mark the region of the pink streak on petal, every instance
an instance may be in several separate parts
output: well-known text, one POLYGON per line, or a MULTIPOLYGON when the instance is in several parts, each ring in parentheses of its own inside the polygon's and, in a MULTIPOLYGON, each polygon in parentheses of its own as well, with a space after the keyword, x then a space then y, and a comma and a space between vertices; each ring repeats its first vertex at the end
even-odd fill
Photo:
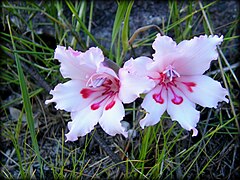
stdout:
POLYGON ((159 86, 156 86, 155 88, 146 95, 141 106, 145 109, 146 113, 146 116, 140 121, 140 125, 142 129, 147 126, 151 126, 157 124, 160 120, 160 118, 162 115, 166 110, 168 105, 167 103, 168 99, 167 100, 168 96, 167 93, 168 93, 166 88, 163 88, 159 86), (158 94, 162 89, 161 96, 164 100, 164 102, 163 104, 157 103, 155 99, 153 97, 154 94, 158 94))
MULTIPOLYGON (((177 94, 183 98, 184 100, 180 105, 176 105, 172 103, 171 99, 175 97, 174 96, 172 93, 173 92, 168 91, 168 101, 167 112, 170 116, 172 120, 177 121, 178 121, 181 126, 185 129, 189 131, 195 128, 199 120, 200 116, 200 112, 195 109, 195 104, 188 99, 177 87, 172 86, 172 88, 176 94, 177 94)), ((194 136, 196 133, 195 132, 194 130, 194 136)))
POLYGON ((105 108, 105 110, 109 110, 110 109, 115 105, 115 101, 114 100, 110 102, 105 108))
POLYGON ((177 95, 171 86, 170 84, 169 86, 168 86, 171 91, 173 95, 173 98, 171 100, 175 105, 179 105, 183 102, 183 98, 182 97, 177 95))
POLYGON ((193 91, 192 87, 196 87, 197 84, 193 82, 181 82, 185 85, 186 85, 188 90, 192 93, 193 91))
POLYGON ((91 110, 96 110, 100 107, 100 103, 95 103, 91 105, 91 110))
POLYGON ((83 88, 80 92, 81 95, 82 93, 82 97, 86 99, 87 98, 93 93, 97 91, 91 90, 93 89, 83 88))
POLYGON ((157 103, 162 104, 164 103, 164 99, 162 98, 161 93, 157 94, 153 94, 153 98, 157 103))
POLYGON ((228 103, 228 99, 224 96, 228 95, 228 93, 226 89, 222 88, 221 83, 207 76, 203 75, 197 76, 199 75, 195 76, 182 76, 178 78, 176 83, 179 89, 186 95, 189 100, 204 107, 212 107, 217 108, 218 102, 224 101, 228 103), (189 91, 186 85, 181 82, 193 82, 197 85, 193 88, 193 92, 189 92, 189 91))
MULTIPOLYGON (((100 120, 99 118, 99 123, 100 125, 106 133, 112 136, 114 136, 117 134, 123 134, 126 138, 128 135, 128 134, 122 126, 120 122, 123 118, 125 114, 124 107, 122 103, 118 97, 117 96, 113 99, 111 99, 106 103, 109 104, 114 101, 114 105, 111 109, 107 110, 104 109, 102 113, 100 120), (114 117, 114 121, 113 119, 114 117)), ((107 106, 106 104, 105 108, 107 106)))
POLYGON ((183 98, 180 96, 176 96, 178 95, 174 94, 174 98, 170 100, 174 103, 174 104, 179 105, 183 102, 183 98))
POLYGON ((162 97, 162 92, 164 87, 162 86, 159 87, 161 88, 159 93, 156 93, 152 95, 153 98, 157 103, 162 104, 165 102, 163 98, 162 97))

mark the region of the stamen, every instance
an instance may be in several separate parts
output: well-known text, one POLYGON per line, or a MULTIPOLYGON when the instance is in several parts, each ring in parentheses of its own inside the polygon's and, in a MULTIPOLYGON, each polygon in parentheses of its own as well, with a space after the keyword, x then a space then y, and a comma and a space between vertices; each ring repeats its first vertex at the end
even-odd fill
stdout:
POLYGON ((98 78, 94 80, 87 86, 95 88, 99 87, 105 82, 106 78, 98 78))
POLYGON ((163 74, 166 74, 167 78, 169 78, 170 82, 171 80, 172 82, 173 78, 178 77, 180 77, 180 74, 176 71, 172 65, 168 65, 164 71, 163 70, 163 74))

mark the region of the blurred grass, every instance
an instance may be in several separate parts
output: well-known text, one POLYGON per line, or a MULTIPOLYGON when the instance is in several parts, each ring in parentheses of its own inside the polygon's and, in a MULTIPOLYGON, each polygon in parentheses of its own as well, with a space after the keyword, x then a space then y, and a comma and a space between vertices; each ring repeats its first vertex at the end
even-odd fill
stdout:
POLYGON ((198 107, 201 112, 201 119, 198 125, 199 137, 193 138, 175 122, 171 121, 166 113, 162 118, 160 122, 155 126, 141 130, 138 124, 140 111, 137 103, 130 104, 126 108, 127 115, 137 133, 137 137, 130 139, 124 139, 120 136, 110 137, 102 134, 108 143, 110 149, 114 151, 123 158, 122 164, 126 165, 127 172, 123 174, 101 148, 94 143, 90 134, 74 143, 65 143, 66 123, 70 118, 69 114, 61 111, 55 111, 52 105, 45 107, 44 102, 48 97, 48 93, 39 84, 26 69, 22 70, 22 65, 36 71, 51 87, 63 80, 59 72, 59 65, 52 57, 57 44, 68 46, 84 51, 91 46, 97 46, 101 48, 106 56, 115 61, 118 65, 122 65, 126 58, 135 50, 150 47, 158 30, 148 31, 142 31, 142 36, 136 36, 131 45, 127 44, 131 36, 131 27, 129 23, 132 19, 131 12, 136 8, 133 1, 116 1, 117 7, 109 41, 110 49, 105 47, 92 31, 94 25, 96 1, 84 1, 14 2, 2 1, 1 5, 2 11, 1 17, 3 30, 1 34, 1 92, 1 128, 2 140, 5 146, 1 147, 1 177, 6 178, 18 179, 47 177, 57 179, 108 178, 106 179, 121 178, 130 179, 134 178, 149 179, 211 179, 218 178, 233 179, 239 176, 239 139, 239 127, 238 123, 239 115, 239 83, 236 73, 239 66, 236 55, 240 56, 238 50, 240 36, 238 32, 239 20, 238 15, 234 20, 215 28, 209 8, 219 6, 219 1, 206 2, 188 1, 190 2, 168 1, 169 12, 167 21, 159 25, 164 34, 171 36, 178 42, 200 34, 215 34, 225 29, 224 41, 218 49, 220 55, 217 63, 212 64, 211 68, 207 73, 228 88, 231 100, 229 104, 221 103, 217 109, 202 108, 198 107), (21 112, 15 120, 9 110, 13 106, 21 112), (45 38, 46 32, 39 32, 39 27, 43 27, 50 34, 45 38), (27 115, 27 123, 22 117, 27 115))

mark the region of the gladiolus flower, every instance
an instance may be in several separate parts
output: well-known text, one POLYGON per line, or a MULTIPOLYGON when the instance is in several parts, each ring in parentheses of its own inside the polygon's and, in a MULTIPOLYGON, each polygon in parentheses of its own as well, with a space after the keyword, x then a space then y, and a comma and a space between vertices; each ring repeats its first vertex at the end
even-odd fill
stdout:
MULTIPOLYGON (((219 101, 223 101, 228 102, 228 99, 225 97, 228 93, 226 89, 222 88, 220 83, 203 74, 209 68, 211 60, 216 60, 218 56, 216 49, 216 46, 220 44, 223 40, 223 36, 220 37, 216 36, 206 36, 195 37, 190 40, 181 41, 178 45, 169 37, 158 34, 152 46, 155 51, 153 55, 153 60, 148 60, 146 63, 146 70, 145 74, 149 79, 149 81, 153 81, 155 85, 146 95, 143 101, 142 106, 147 112, 145 117, 140 122, 140 126, 142 127, 154 125, 160 121, 160 118, 165 111, 169 114, 172 120, 176 120, 185 130, 193 130, 193 136, 196 136, 198 132, 195 127, 199 120, 200 116, 200 112, 195 109, 196 104, 206 107, 214 107, 216 108, 219 101)), ((137 61, 143 61, 142 58, 137 58, 139 59, 132 62, 133 66, 134 66, 140 63, 137 61)))
MULTIPOLYGON (((53 98, 46 101, 46 104, 53 102, 56 102, 56 109, 66 110, 66 111, 71 112, 72 121, 68 123, 68 127, 69 131, 66 135, 67 139, 66 141, 73 141, 77 140, 79 136, 83 136, 93 130, 95 126, 98 122, 106 133, 113 136, 117 134, 123 134, 126 138, 128 134, 121 125, 121 121, 125 114, 124 107, 122 103, 123 101, 128 103, 133 101, 138 97, 141 92, 141 89, 131 89, 129 94, 127 85, 124 85, 128 82, 124 79, 121 83, 121 77, 125 77, 126 70, 123 67, 119 72, 119 78, 113 70, 104 65, 104 57, 102 51, 98 48, 91 48, 84 53, 68 48, 66 51, 66 48, 62 46, 57 46, 55 53, 54 58, 59 60, 61 64, 60 71, 64 78, 69 78, 72 79, 63 84, 59 84, 49 93, 53 95, 53 98)), ((142 87, 143 90, 148 87, 142 87)), ((147 82, 147 85, 152 83, 147 82)))

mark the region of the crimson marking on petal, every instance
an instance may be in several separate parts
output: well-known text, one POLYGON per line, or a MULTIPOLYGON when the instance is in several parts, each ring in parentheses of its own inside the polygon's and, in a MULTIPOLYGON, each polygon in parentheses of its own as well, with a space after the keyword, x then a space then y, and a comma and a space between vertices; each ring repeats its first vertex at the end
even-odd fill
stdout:
POLYGON ((112 84, 112 81, 109 79, 107 79, 104 83, 104 85, 108 85, 108 86, 112 84))
POLYGON ((82 93, 82 97, 86 99, 87 98, 93 93, 96 92, 94 90, 86 88, 83 88, 80 92, 81 95, 82 93))
POLYGON ((171 86, 168 86, 171 91, 172 92, 174 97, 172 97, 174 98, 170 100, 174 103, 174 104, 179 105, 183 102, 183 98, 182 97, 177 95, 174 91, 171 86))
POLYGON ((93 110, 97 110, 100 106, 100 103, 95 103, 91 105, 91 109, 93 110))
POLYGON ((109 110, 110 109, 115 105, 115 101, 114 100, 110 102, 105 108, 105 110, 109 110))
POLYGON ((160 104, 163 104, 164 103, 164 99, 161 97, 161 93, 157 94, 153 94, 153 96, 152 96, 155 101, 160 104))
POLYGON ((120 82, 119 79, 115 78, 114 77, 115 83, 118 85, 116 86, 120 86, 120 82))
POLYGON ((189 92, 193 92, 192 86, 193 87, 197 86, 196 85, 196 83, 192 82, 181 82, 185 85, 186 85, 189 92))
POLYGON ((178 95, 174 94, 174 98, 171 100, 174 104, 178 105, 182 103, 183 102, 183 98, 180 96, 176 96, 178 95))

